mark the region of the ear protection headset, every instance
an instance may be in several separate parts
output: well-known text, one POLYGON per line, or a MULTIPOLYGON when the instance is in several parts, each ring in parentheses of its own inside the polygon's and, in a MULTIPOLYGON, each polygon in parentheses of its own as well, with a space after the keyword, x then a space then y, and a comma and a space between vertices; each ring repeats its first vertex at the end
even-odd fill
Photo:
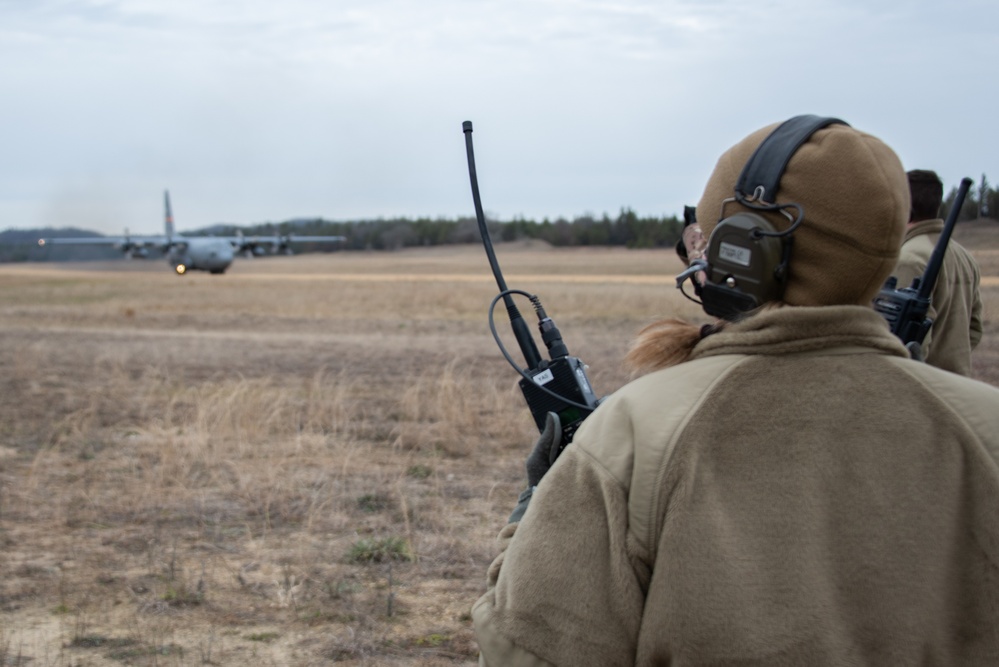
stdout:
POLYGON ((705 260, 695 262, 677 278, 677 286, 682 289, 683 282, 701 272, 707 277, 699 291, 703 308, 710 315, 728 320, 734 320, 768 302, 781 300, 788 278, 788 269, 794 232, 804 219, 804 209, 799 203, 777 203, 777 194, 780 180, 792 156, 815 132, 830 125, 847 123, 836 118, 804 115, 791 118, 780 125, 759 145, 745 165, 737 182, 733 197, 722 202, 721 219, 709 238, 705 260), (760 212, 779 211, 792 223, 783 231, 778 231, 771 222, 757 213, 741 211, 724 218, 725 204, 736 202, 747 208, 760 212))

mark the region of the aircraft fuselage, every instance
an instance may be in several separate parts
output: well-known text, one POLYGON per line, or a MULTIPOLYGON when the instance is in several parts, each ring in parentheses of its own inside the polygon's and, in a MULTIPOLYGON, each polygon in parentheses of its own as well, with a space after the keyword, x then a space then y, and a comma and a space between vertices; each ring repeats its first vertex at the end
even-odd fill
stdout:
POLYGON ((206 238, 186 238, 184 244, 172 247, 167 254, 167 261, 174 269, 176 273, 181 274, 194 270, 207 271, 214 274, 221 274, 232 264, 234 257, 234 252, 231 244, 227 239, 206 238))

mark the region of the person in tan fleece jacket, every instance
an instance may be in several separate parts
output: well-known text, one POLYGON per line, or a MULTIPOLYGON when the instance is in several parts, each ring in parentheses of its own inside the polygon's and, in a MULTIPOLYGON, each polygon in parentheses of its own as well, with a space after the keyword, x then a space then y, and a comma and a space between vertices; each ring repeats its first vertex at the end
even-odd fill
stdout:
MULTIPOLYGON (((779 199, 800 204, 804 218, 794 234, 789 276, 782 298, 736 320, 698 326, 674 320, 659 322, 641 332, 628 359, 644 374, 603 401, 533 490, 523 516, 500 531, 502 552, 488 569, 486 592, 471 609, 482 665, 999 665, 999 389, 908 359, 908 353, 869 304, 895 265, 910 208, 906 174, 893 151, 872 135, 838 124, 817 131, 793 154, 780 181, 779 199)), ((695 212, 706 237, 724 215, 742 208, 729 200, 744 164, 774 125, 751 134, 720 157, 695 212)), ((762 213, 780 230, 790 224, 781 214, 762 213)))
MULTIPOLYGON (((928 364, 970 377, 972 369, 972 351, 979 343, 983 333, 983 308, 980 292, 980 269, 971 254, 951 237, 932 293, 928 317, 934 321, 921 346, 922 354, 928 364)), ((912 170, 907 173, 912 203, 910 216, 897 265, 893 273, 900 288, 909 287, 914 279, 923 275, 944 226, 944 221, 939 216, 943 198, 943 185, 936 173, 928 170, 912 170)))

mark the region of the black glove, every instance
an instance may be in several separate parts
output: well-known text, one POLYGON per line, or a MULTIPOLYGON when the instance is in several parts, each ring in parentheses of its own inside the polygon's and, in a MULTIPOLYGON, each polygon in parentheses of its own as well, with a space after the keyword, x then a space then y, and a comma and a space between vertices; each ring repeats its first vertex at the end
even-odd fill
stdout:
POLYGON ((559 453, 559 448, 562 432, 559 416, 552 412, 547 412, 545 426, 537 441, 533 450, 526 461, 526 468, 529 488, 536 486, 554 463, 559 453))
POLYGON ((518 503, 508 521, 512 523, 520 521, 527 508, 534 489, 553 464, 558 456, 562 433, 560 420, 557 414, 549 412, 546 417, 545 427, 536 442, 534 448, 526 461, 526 468, 528 480, 528 488, 518 496, 518 503))

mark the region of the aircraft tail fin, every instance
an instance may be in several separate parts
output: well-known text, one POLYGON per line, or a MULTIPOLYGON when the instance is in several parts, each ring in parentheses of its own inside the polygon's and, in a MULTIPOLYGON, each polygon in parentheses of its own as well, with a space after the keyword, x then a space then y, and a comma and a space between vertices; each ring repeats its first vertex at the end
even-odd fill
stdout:
POLYGON ((165 232, 168 242, 171 241, 175 234, 174 227, 174 222, 170 200, 169 191, 165 189, 165 232))

